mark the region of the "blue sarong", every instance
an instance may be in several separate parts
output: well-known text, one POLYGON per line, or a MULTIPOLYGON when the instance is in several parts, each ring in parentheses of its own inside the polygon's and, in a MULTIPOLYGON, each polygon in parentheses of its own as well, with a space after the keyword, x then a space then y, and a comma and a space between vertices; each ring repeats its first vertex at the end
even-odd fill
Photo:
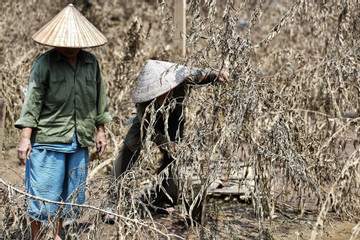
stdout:
MULTIPOLYGON (((25 184, 28 193, 38 197, 57 202, 61 202, 81 204, 86 202, 85 188, 88 169, 89 159, 88 148, 81 148, 74 133, 74 140, 72 144, 34 144, 30 155, 30 159, 26 161, 26 173, 25 184)), ((33 219, 43 222, 48 221, 49 216, 53 216, 57 214, 61 218, 68 220, 78 217, 79 208, 66 205, 66 206, 50 203, 28 197, 26 214, 33 219)))

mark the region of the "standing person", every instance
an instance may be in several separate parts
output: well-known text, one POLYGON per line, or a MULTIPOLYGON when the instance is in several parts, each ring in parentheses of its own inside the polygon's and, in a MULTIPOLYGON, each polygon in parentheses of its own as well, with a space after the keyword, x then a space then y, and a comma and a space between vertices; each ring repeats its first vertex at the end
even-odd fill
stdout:
MULTIPOLYGON (((170 168, 168 178, 163 180, 161 186, 157 186, 155 192, 156 199, 151 203, 160 213, 172 213, 177 205, 178 193, 178 188, 173 178, 171 163, 175 160, 171 155, 177 151, 177 144, 183 137, 185 118, 185 110, 183 104, 186 95, 194 85, 203 85, 213 83, 217 80, 221 82, 229 81, 229 73, 226 71, 219 72, 208 69, 192 69, 190 72, 186 67, 169 62, 150 60, 143 66, 132 99, 136 104, 137 116, 130 121, 131 125, 123 143, 122 148, 114 162, 112 173, 113 177, 118 180, 124 172, 133 166, 138 159, 141 148, 141 139, 144 139, 149 130, 149 123, 151 120, 151 107, 156 113, 153 132, 151 139, 159 148, 163 155, 162 163, 157 172, 158 174, 166 168, 170 168), (162 114, 159 109, 169 107, 169 114, 162 114), (141 138, 141 131, 144 133, 141 138), (166 193, 161 188, 165 189, 166 193)), ((114 215, 108 214, 104 216, 104 223, 114 223, 114 215)), ((116 198, 114 189, 110 188, 111 198, 116 198)), ((110 203, 114 204, 114 199, 110 199, 110 203)))
MULTIPOLYGON (((90 23, 73 5, 69 4, 33 36, 33 40, 41 44, 56 47, 37 58, 31 70, 29 85, 20 117, 15 124, 15 127, 22 129, 20 142, 18 148, 18 157, 22 164, 26 164, 26 176, 25 183, 28 194, 53 201, 82 204, 86 201, 85 190, 89 159, 88 148, 96 144, 97 152, 99 156, 103 154, 107 145, 104 124, 112 120, 109 113, 104 84, 97 59, 93 54, 81 49, 84 48, 100 46, 106 43, 106 37, 90 23)), ((32 239, 41 239, 40 231, 42 223, 47 222, 51 216, 60 216, 59 224, 55 231, 55 239, 60 239, 59 235, 64 219, 69 220, 78 216, 78 209, 69 205, 60 208, 58 204, 48 203, 28 197, 26 213, 31 220, 32 239)))

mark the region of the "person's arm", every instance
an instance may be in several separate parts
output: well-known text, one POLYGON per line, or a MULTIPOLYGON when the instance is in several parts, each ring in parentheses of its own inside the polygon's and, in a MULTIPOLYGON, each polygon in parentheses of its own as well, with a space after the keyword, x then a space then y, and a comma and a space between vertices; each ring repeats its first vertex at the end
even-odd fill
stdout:
POLYGON ((19 119, 15 122, 15 127, 20 129, 27 128, 36 128, 38 124, 38 121, 43 104, 44 100, 46 84, 46 70, 39 68, 42 62, 38 59, 34 64, 31 70, 30 75, 30 79, 28 88, 26 93, 24 102, 19 119))
POLYGON ((29 159, 32 148, 31 147, 31 143, 30 139, 32 131, 32 128, 22 128, 21 136, 18 148, 18 159, 19 159, 21 163, 25 165, 26 160, 29 159))
POLYGON ((98 155, 101 156, 104 152, 106 148, 107 144, 107 142, 105 132, 105 123, 110 122, 112 119, 108 109, 108 104, 107 100, 105 87, 100 70, 100 68, 98 63, 96 60, 97 68, 97 72, 96 76, 98 88, 97 97, 97 115, 95 121, 95 123, 97 130, 95 141, 98 155))
POLYGON ((109 112, 108 108, 108 104, 104 82, 102 77, 99 65, 96 59, 96 65, 97 63, 96 70, 97 91, 97 115, 95 121, 95 125, 98 126, 112 121, 112 118, 109 112))
POLYGON ((226 70, 218 71, 209 69, 205 69, 195 68, 196 69, 192 69, 190 74, 187 78, 187 82, 191 85, 203 85, 211 83, 214 83, 215 81, 224 82, 228 82, 229 80, 229 72, 226 70))
POLYGON ((37 128, 38 120, 43 104, 44 97, 45 93, 46 77, 45 70, 41 71, 40 67, 41 63, 39 63, 40 59, 38 58, 32 67, 30 74, 30 78, 29 85, 25 98, 20 117, 15 123, 15 127, 21 129, 21 135, 19 144, 18 149, 18 158, 22 164, 25 164, 26 160, 29 159, 32 148, 31 147, 31 136, 33 128, 37 128))

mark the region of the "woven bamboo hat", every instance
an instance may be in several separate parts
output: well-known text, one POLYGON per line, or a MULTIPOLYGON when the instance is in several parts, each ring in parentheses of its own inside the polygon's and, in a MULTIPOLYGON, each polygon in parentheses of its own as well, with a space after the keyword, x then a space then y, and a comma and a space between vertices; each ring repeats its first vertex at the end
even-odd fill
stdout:
POLYGON ((51 20, 37 32, 33 35, 32 39, 38 43, 45 45, 57 47, 80 48, 87 48, 99 46, 106 44, 107 40, 105 36, 94 26, 75 8, 73 4, 70 4, 61 11, 51 20))
POLYGON ((160 61, 156 60, 148 60, 142 69, 134 92, 132 96, 133 102, 138 103, 145 102, 153 99, 169 91, 174 88, 180 84, 185 80, 188 75, 188 69, 184 66, 169 62, 160 61))

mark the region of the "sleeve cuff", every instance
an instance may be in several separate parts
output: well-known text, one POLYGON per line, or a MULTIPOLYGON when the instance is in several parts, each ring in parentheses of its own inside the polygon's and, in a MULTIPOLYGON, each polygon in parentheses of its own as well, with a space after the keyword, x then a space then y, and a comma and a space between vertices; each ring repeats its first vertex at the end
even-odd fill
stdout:
POLYGON ((17 120, 15 124, 15 127, 21 129, 27 127, 31 128, 35 128, 37 127, 37 123, 36 121, 22 118, 21 118, 17 120))
POLYGON ((97 116, 95 122, 96 125, 101 125, 112 121, 112 118, 109 112, 105 112, 107 113, 104 113, 100 115, 97 116))

